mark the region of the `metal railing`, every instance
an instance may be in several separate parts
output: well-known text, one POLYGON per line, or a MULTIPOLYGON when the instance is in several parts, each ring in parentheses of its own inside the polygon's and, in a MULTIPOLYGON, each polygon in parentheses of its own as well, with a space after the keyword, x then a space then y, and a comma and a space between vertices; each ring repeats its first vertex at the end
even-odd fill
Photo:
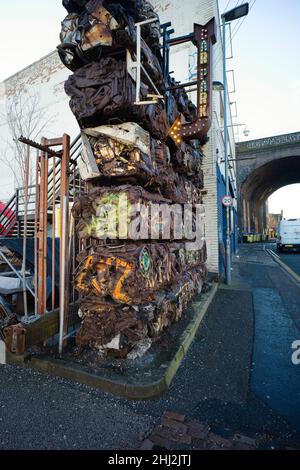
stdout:
MULTIPOLYGON (((5 207, 0 213, 0 239, 9 236, 18 236, 21 232, 20 226, 24 220, 25 210, 25 188, 19 187, 8 202, 5 207), (17 234, 15 229, 18 224, 17 234)), ((56 165, 49 170, 48 181, 48 193, 47 197, 48 203, 48 209, 50 213, 53 208, 54 193, 56 202, 60 202, 61 165, 61 161, 57 160, 56 165)), ((81 137, 79 133, 78 135, 71 144, 70 151, 71 162, 70 165, 70 200, 73 201, 73 196, 72 191, 79 185, 79 176, 76 163, 81 155, 82 147, 81 137)), ((29 187, 29 195, 27 215, 29 216, 29 220, 34 218, 35 212, 36 192, 36 188, 34 185, 29 187)))

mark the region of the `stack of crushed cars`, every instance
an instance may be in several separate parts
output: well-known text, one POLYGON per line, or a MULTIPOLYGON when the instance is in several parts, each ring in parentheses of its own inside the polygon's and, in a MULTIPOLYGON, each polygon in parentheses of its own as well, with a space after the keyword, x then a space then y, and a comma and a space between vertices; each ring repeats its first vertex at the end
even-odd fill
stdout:
MULTIPOLYGON (((135 61, 137 33, 135 23, 155 18, 155 22, 142 27, 141 54, 144 69, 163 97, 165 83, 163 78, 159 18, 148 1, 140 0, 63 0, 68 15, 62 24, 61 43, 58 49, 62 61, 73 73, 65 84, 65 90, 70 98, 70 107, 82 129, 83 155, 78 165, 81 177, 88 182, 88 192, 76 200, 73 210, 77 233, 85 248, 78 256, 78 267, 74 277, 75 287, 80 294, 80 315, 82 323, 76 339, 80 349, 91 348, 116 357, 133 358, 143 354, 162 334, 173 323, 180 319, 188 304, 206 286, 206 246, 204 241, 198 249, 188 249, 187 240, 177 235, 174 229, 175 217, 171 216, 171 231, 164 239, 147 237, 140 226, 139 237, 127 230, 136 217, 127 208, 144 207, 138 224, 149 226, 150 214, 147 210, 154 205, 177 206, 201 204, 201 192, 203 183, 201 142, 196 140, 179 147, 170 137, 170 130, 181 113, 188 122, 193 120, 195 110, 183 88, 169 93, 167 108, 164 99, 153 100, 153 104, 136 105, 136 77, 128 69, 128 60, 135 61), (120 201, 127 201, 125 227, 114 236, 112 226, 112 212, 117 213, 120 201)), ((146 74, 142 72, 141 100, 146 101, 154 94, 146 74)), ((163 228, 164 218, 151 215, 151 226, 163 228)))

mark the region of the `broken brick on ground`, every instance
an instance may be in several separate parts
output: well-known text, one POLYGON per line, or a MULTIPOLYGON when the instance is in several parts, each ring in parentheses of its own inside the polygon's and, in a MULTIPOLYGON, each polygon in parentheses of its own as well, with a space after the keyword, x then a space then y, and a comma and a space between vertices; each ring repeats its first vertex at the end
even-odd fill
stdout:
POLYGON ((187 416, 176 412, 166 411, 163 416, 161 422, 143 442, 139 450, 229 450, 233 451, 246 450, 251 451, 261 449, 273 449, 277 448, 273 444, 272 436, 261 435, 256 434, 253 438, 238 432, 228 430, 222 435, 214 431, 212 426, 191 419, 187 416))

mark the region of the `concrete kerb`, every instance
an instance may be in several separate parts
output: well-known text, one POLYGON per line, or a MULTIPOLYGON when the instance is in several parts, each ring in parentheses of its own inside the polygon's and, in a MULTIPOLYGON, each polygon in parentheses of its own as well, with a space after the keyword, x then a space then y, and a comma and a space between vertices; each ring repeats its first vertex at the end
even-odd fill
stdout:
POLYGON ((213 300, 218 289, 218 284, 213 284, 212 289, 207 293, 203 295, 199 301, 192 303, 191 307, 194 312, 194 316, 180 337, 179 341, 180 345, 172 359, 165 366, 160 379, 153 382, 143 382, 142 376, 138 383, 130 383, 125 380, 111 380, 96 373, 91 372, 81 365, 75 365, 63 360, 48 357, 36 356, 16 356, 11 354, 7 354, 7 363, 20 365, 52 375, 75 381, 101 390, 105 392, 131 399, 142 400, 155 398, 161 395, 169 388, 185 356, 210 305, 213 300))
POLYGON ((279 256, 271 250, 266 250, 272 257, 275 262, 279 264, 282 268, 283 269, 300 285, 300 276, 291 268, 285 263, 281 260, 279 256))

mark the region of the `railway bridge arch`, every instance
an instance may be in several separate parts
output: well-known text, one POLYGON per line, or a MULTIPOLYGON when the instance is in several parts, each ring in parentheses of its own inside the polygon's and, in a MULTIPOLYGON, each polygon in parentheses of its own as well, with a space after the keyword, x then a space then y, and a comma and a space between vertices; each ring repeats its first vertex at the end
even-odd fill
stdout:
POLYGON ((240 229, 246 232, 261 232, 267 227, 267 208, 266 204, 269 197, 280 188, 291 184, 300 183, 300 132, 293 133, 243 142, 237 144, 236 153, 237 157, 237 182, 239 199, 238 208, 238 217, 240 229))

